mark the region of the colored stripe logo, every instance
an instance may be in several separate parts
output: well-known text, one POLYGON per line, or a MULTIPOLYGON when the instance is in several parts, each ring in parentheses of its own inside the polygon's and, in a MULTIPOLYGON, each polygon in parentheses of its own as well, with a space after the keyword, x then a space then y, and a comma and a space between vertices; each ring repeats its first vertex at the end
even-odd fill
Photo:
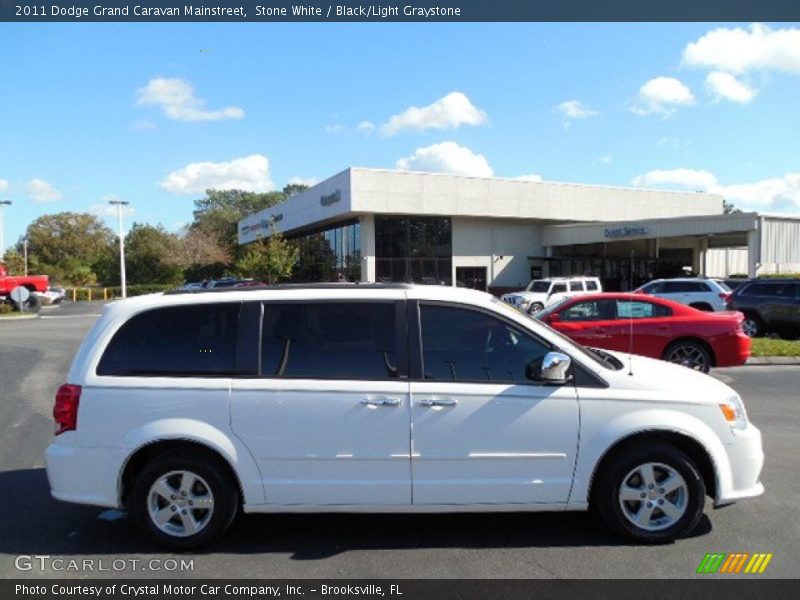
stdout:
POLYGON ((696 570, 697 573, 704 574, 759 574, 764 573, 773 556, 773 553, 707 553, 696 570))

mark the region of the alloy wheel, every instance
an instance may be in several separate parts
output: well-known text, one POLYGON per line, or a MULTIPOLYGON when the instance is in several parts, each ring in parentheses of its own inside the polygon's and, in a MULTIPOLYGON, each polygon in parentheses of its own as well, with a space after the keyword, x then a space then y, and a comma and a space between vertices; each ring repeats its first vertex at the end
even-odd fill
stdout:
POLYGON ((687 510, 689 495, 687 483, 680 473, 672 467, 662 463, 648 462, 636 467, 625 476, 618 492, 619 504, 626 519, 635 526, 646 531, 660 531, 673 526, 683 517, 687 510))
POLYGON ((170 471, 156 480, 150 488, 147 501, 149 516, 156 528, 170 536, 179 537, 188 537, 198 533, 208 526, 214 512, 214 498, 209 485, 203 478, 190 471, 170 471))
POLYGON ((706 372, 710 369, 709 358, 705 352, 699 347, 693 344, 681 344, 670 349, 666 357, 667 361, 674 363, 702 372, 706 372))

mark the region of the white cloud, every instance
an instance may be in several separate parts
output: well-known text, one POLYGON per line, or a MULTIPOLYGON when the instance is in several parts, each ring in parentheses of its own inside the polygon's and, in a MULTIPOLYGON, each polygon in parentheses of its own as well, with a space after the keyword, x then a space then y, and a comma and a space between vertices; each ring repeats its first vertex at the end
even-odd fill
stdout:
POLYGON ((763 24, 753 24, 748 28, 718 28, 707 33, 695 42, 688 44, 683 53, 683 64, 695 67, 701 67, 739 74, 752 70, 777 71, 800 73, 800 29, 792 28, 774 30, 763 24))
POLYGON ((41 179, 35 178, 28 181, 26 185, 26 191, 29 198, 36 202, 47 202, 58 201, 63 197, 61 193, 49 183, 41 179))
POLYGON ((426 147, 418 148, 412 156, 400 159, 395 163, 398 169, 418 171, 440 172, 479 177, 490 177, 494 174, 486 158, 482 155, 473 153, 469 148, 460 146, 451 140, 426 147))
POLYGON ((339 123, 334 124, 330 124, 325 126, 325 133, 330 134, 337 134, 346 130, 345 126, 339 123))
POLYGON ((259 154, 253 155, 219 163, 207 162, 192 163, 167 175, 159 185, 162 189, 175 194, 190 194, 201 193, 208 189, 237 189, 256 192, 266 192, 274 189, 269 170, 269 161, 267 157, 259 154))
POLYGON ((639 115, 659 114, 663 116, 668 116, 675 112, 675 106, 688 106, 694 104, 695 99, 690 89, 678 79, 667 77, 658 77, 648 81, 640 88, 631 110, 639 115))
POLYGON ((607 154, 600 156, 596 161, 602 164, 607 165, 611 164, 613 160, 613 156, 611 154, 607 154))
POLYGON ((190 83, 181 79, 154 78, 150 80, 146 86, 137 91, 137 106, 159 106, 170 119, 187 122, 204 121, 212 121, 230 119, 239 119, 245 117, 245 112, 241 107, 231 106, 215 110, 204 109, 205 101, 196 97, 194 90, 190 83))
POLYGON ((405 130, 422 131, 430 129, 455 129, 462 125, 476 126, 486 123, 488 118, 485 112, 473 105, 467 96, 460 92, 453 92, 429 105, 422 107, 411 106, 401 113, 393 116, 380 128, 381 133, 388 136, 393 135, 405 130))
POLYGON ((589 108, 588 106, 577 100, 571 100, 560 103, 557 107, 557 110, 563 114, 566 118, 575 119, 582 119, 596 116, 598 112, 589 108))
POLYGON ((512 179, 517 180, 531 182, 540 182, 544 180, 540 175, 536 174, 527 174, 515 177, 512 179))
POLYGON ((368 121, 362 121, 357 125, 356 129, 360 132, 366 134, 370 134, 375 130, 375 126, 372 122, 368 121))
POLYGON ((710 171, 683 168, 668 170, 653 170, 636 177, 631 181, 633 185, 642 187, 655 186, 674 186, 699 190, 710 191, 711 188, 717 185, 716 177, 710 171))
POLYGON ((311 187, 319 183, 320 179, 317 177, 304 177, 296 176, 288 179, 288 184, 293 185, 303 185, 311 187))
MULTIPOLYGON (((118 209, 116 205, 109 204, 109 201, 114 200, 120 200, 120 198, 114 195, 106 195, 101 198, 101 202, 90 206, 89 211, 93 215, 105 217, 118 217, 118 209)), ((121 209, 123 217, 131 217, 135 212, 135 208, 130 205, 123 205, 121 209)))
POLYGON ((726 100, 739 103, 748 103, 756 96, 757 91, 737 79, 729 73, 719 71, 715 71, 708 74, 705 81, 706 90, 714 97, 715 101, 726 100))
POLYGON ((9 187, 9 183, 7 180, 1 179, 0 180, 0 192, 2 192, 6 191, 9 187))
POLYGON ((800 172, 790 173, 783 176, 753 182, 728 185, 719 183, 716 176, 709 171, 680 168, 671 170, 654 170, 634 178, 632 184, 639 186, 674 187, 698 190, 721 195, 740 209, 749 210, 771 210, 777 212, 800 212, 800 172))

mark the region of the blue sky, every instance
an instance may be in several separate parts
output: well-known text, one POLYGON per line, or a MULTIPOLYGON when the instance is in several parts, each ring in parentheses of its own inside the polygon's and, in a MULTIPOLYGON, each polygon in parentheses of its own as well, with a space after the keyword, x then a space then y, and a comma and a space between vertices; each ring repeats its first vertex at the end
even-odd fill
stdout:
POLYGON ((63 211, 95 211, 115 227, 107 202, 110 197, 130 201, 133 212, 125 221, 161 223, 171 231, 190 221, 193 202, 206 186, 279 189, 288 182, 321 180, 351 166, 414 169, 612 185, 705 190, 722 194, 742 209, 800 214, 800 29, 797 24, 328 24, 1 24, 0 35, 0 198, 14 202, 5 211, 6 244, 13 245, 36 216, 63 211))

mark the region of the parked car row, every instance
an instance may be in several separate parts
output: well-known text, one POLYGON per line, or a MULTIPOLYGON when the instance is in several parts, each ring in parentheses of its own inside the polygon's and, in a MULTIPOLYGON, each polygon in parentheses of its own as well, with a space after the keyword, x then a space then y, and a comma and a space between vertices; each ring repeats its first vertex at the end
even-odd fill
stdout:
POLYGON ((728 309, 742 312, 745 317, 743 325, 744 331, 753 338, 773 333, 787 339, 793 339, 800 336, 800 279, 759 279, 747 281, 736 288, 726 304, 728 309))
POLYGON ((601 293, 568 298, 536 314, 535 318, 542 321, 576 341, 586 346, 631 353, 672 362, 703 372, 708 372, 711 367, 737 366, 745 363, 750 355, 750 339, 741 328, 745 317, 740 312, 706 312, 666 299, 639 294, 601 293))

